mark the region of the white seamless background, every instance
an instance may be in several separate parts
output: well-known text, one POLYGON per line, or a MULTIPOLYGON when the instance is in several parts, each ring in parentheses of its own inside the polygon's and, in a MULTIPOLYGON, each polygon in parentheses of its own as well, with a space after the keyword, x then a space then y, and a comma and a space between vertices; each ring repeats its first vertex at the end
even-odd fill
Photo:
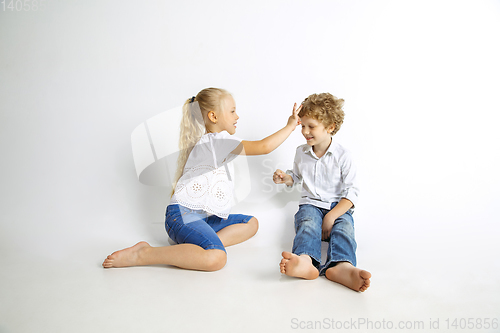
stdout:
MULTIPOLYGON (((498 210, 500 175, 498 116, 500 83, 500 3, 496 1, 208 1, 67 1, 47 0, 45 10, 13 10, 0 6, 0 212, 0 291, 0 331, 29 331, 29 327, 44 320, 24 321, 28 305, 19 300, 29 297, 8 284, 22 280, 21 267, 37 267, 37 262, 85 267, 91 259, 94 270, 109 252, 145 239, 159 245, 165 242, 165 234, 159 234, 170 189, 140 184, 135 171, 130 140, 132 131, 146 120, 177 107, 204 87, 222 87, 233 93, 240 118, 236 135, 247 140, 259 140, 284 126, 293 106, 312 93, 329 92, 345 100, 345 122, 335 139, 353 152, 361 181, 361 197, 356 213, 357 236, 363 262, 381 271, 378 278, 418 276, 426 293, 438 292, 450 274, 477 293, 498 293, 498 210), (473 265, 477 271, 463 276, 464 265, 473 265), (420 271, 430 261, 435 262, 432 271, 420 271)), ((252 191, 235 209, 246 213, 284 210, 275 223, 290 225, 300 192, 272 185, 271 176, 275 168, 291 168, 296 147, 304 142, 298 128, 283 145, 267 156, 248 158, 252 191)), ((255 246, 266 246, 275 241, 289 246, 294 233, 278 236, 262 222, 255 246)), ((42 288, 27 278, 30 292, 43 299, 42 288)), ((492 299, 490 308, 498 311, 483 316, 498 315, 499 302, 492 299)))

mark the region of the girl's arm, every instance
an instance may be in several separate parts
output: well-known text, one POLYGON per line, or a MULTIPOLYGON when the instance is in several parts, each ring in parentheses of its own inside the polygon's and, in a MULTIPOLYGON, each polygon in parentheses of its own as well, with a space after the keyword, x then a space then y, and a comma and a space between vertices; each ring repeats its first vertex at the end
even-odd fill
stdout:
POLYGON ((241 155, 261 155, 270 153, 283 143, 294 130, 296 126, 300 124, 300 118, 298 117, 298 113, 303 105, 300 105, 298 109, 295 102, 292 114, 289 118, 286 126, 280 130, 273 134, 261 140, 257 141, 247 141, 243 140, 238 147, 231 153, 241 155))

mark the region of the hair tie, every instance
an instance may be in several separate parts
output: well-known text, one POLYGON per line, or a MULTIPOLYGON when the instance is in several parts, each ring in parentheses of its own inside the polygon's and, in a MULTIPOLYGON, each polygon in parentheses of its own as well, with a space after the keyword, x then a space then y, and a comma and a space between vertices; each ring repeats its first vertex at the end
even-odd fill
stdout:
POLYGON ((193 96, 190 101, 190 103, 193 103, 195 99, 195 96, 193 96))

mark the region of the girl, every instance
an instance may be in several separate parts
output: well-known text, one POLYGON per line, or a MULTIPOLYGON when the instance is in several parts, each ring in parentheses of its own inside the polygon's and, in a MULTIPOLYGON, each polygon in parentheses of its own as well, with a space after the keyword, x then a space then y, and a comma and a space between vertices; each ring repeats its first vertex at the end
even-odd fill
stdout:
POLYGON ((113 253, 107 257, 103 263, 104 268, 160 264, 171 265, 187 269, 207 271, 215 271, 225 267, 226 255, 225 247, 242 242, 250 238, 257 232, 258 222, 256 217, 238 214, 229 214, 233 187, 231 172, 228 163, 238 155, 257 155, 268 154, 284 142, 300 122, 297 114, 301 107, 297 109, 295 104, 286 126, 275 133, 259 141, 244 141, 234 136, 238 119, 234 99, 226 90, 215 88, 208 88, 201 91, 194 97, 187 100, 184 105, 179 144, 180 150, 178 161, 177 179, 171 200, 166 210, 166 228, 168 235, 178 244, 164 247, 151 247, 147 242, 140 242, 133 246, 113 253))

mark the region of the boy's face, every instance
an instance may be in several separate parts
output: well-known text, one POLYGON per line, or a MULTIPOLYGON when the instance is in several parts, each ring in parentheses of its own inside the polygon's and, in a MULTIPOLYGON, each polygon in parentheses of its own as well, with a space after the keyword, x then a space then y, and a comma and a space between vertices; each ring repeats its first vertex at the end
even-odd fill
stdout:
POLYGON ((317 146, 329 145, 331 140, 330 132, 332 132, 335 126, 333 125, 327 128, 319 121, 315 119, 305 116, 301 117, 302 134, 305 138, 308 145, 313 146, 317 146))

